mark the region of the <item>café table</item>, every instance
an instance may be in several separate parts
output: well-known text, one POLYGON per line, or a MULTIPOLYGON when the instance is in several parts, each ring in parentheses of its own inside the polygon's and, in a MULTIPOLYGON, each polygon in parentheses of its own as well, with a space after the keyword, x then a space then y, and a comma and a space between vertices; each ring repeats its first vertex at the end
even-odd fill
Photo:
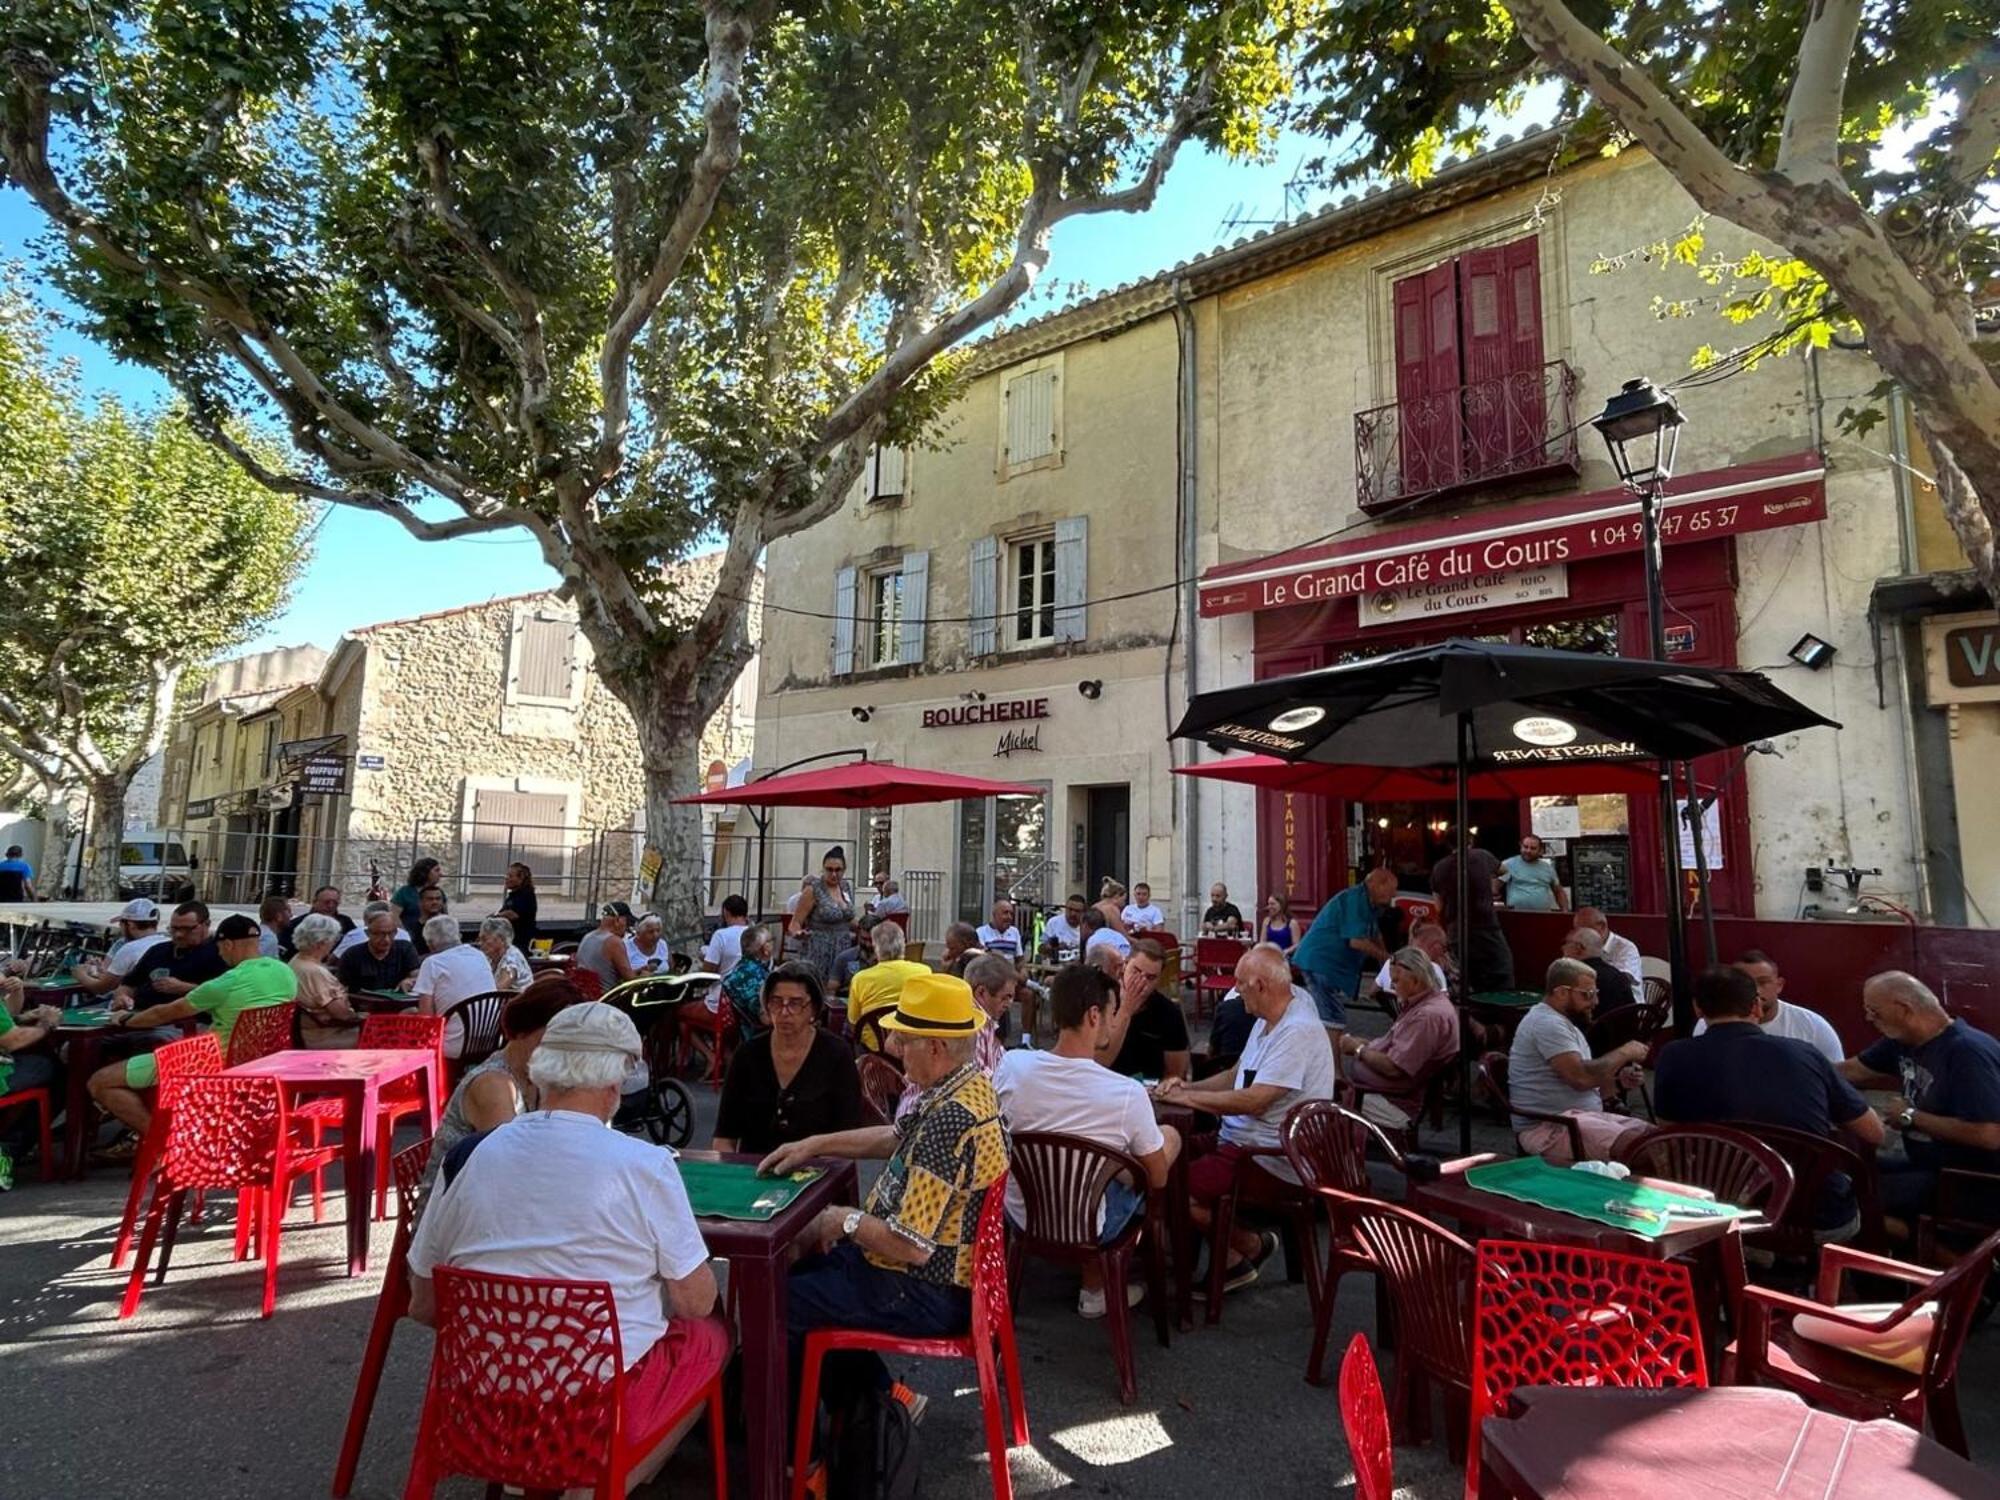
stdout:
POLYGON ((356 1009, 369 1012, 398 1013, 406 1011, 417 1003, 417 997, 409 992, 401 990, 356 989, 348 992, 350 1002, 356 1009))
MULTIPOLYGON (((791 1262, 821 1211, 832 1205, 857 1205, 860 1201, 856 1164, 828 1159, 811 1164, 826 1169, 822 1176, 806 1184, 797 1197, 766 1221, 726 1218, 696 1212, 703 1238, 712 1254, 726 1261, 738 1316, 743 1375, 743 1408, 750 1468, 748 1489, 753 1500, 782 1500, 787 1493, 785 1470, 790 1451, 789 1350, 787 1332, 788 1275, 791 1262)), ((678 1157, 685 1162, 725 1162, 756 1166, 756 1155, 683 1150, 678 1157)))
MULTIPOLYGON (((62 1147, 68 1180, 81 1179, 87 1164, 87 1126, 95 1111, 88 1092, 89 1077, 103 1064, 106 1043, 119 1037, 157 1038, 160 1033, 148 1031, 136 1034, 107 1024, 110 1011, 107 1003, 66 1007, 55 1034, 62 1047, 65 1079, 64 1125, 62 1147)), ((163 1029, 190 1035, 198 1024, 192 1017, 163 1029)))
POLYGON ((381 1089, 400 1079, 421 1075, 417 1090, 422 1101, 424 1135, 434 1134, 438 1123, 439 1079, 433 1075, 438 1061, 434 1049, 356 1049, 336 1050, 284 1050, 225 1070, 225 1076, 275 1078, 283 1084, 291 1101, 330 1096, 342 1102, 343 1181, 350 1277, 366 1272, 375 1177, 387 1165, 377 1130, 381 1089))
POLYGON ((1608 1500, 1612 1497, 1663 1495, 1683 1500, 1939 1500, 1995 1497, 2000 1481, 1920 1433, 1890 1420, 1859 1422, 1812 1409, 1791 1392, 1752 1387, 1665 1390, 1529 1387, 1514 1391, 1511 1402, 1518 1415, 1489 1417, 1482 1425, 1479 1500, 1608 1500))
POLYGON ((1154 1099, 1152 1103, 1157 1124, 1173 1127, 1182 1137, 1182 1148, 1169 1172, 1166 1207, 1175 1283, 1175 1316, 1181 1332, 1189 1332, 1194 1328, 1193 1308, 1194 1270, 1198 1250, 1189 1213, 1188 1168, 1201 1126, 1198 1110, 1178 1101, 1154 1099))

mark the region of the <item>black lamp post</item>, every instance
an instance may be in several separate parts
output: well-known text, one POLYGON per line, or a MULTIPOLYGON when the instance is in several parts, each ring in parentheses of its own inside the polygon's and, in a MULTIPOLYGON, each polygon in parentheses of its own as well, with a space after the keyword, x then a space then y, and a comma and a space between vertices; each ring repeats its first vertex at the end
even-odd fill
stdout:
MULTIPOLYGON (((1627 381, 1592 424, 1605 440, 1619 477, 1640 502, 1650 655, 1656 660, 1668 660, 1665 631, 1659 503, 1672 472, 1683 415, 1671 397, 1642 377, 1627 381)), ((1675 1029, 1684 1032, 1693 1024, 1681 914, 1682 873, 1677 834, 1678 824, 1673 763, 1662 760, 1658 768, 1659 811, 1666 890, 1665 910, 1675 1029)), ((1705 852, 1697 823, 1694 848, 1705 886, 1705 852)))

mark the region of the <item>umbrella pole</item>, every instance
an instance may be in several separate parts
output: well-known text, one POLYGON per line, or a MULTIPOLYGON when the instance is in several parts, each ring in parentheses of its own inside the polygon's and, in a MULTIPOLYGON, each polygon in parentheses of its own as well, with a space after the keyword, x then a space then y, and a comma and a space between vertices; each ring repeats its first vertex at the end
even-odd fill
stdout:
POLYGON ((1686 825, 1689 829, 1695 864, 1698 896, 1704 932, 1706 961, 1709 966, 1719 965, 1719 950, 1705 842, 1705 809, 1699 797, 1694 764, 1690 761, 1681 763, 1685 778, 1687 798, 1684 814, 1686 825))
POLYGON ((1469 907, 1470 887, 1469 864, 1469 804, 1467 784, 1471 754, 1471 717, 1463 712, 1457 718, 1457 745, 1454 791, 1457 856, 1455 871, 1456 935, 1459 959, 1457 979, 1461 1037, 1460 1058, 1461 1109, 1460 1116, 1460 1155, 1471 1154, 1472 1090, 1469 996, 1470 936, 1469 907))

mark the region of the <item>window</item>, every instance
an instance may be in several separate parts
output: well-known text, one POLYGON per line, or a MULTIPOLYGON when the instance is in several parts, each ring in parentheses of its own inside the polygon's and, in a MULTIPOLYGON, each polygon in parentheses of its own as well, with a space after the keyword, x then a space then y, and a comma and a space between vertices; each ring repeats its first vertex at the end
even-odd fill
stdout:
POLYGON ((861 479, 862 500, 870 504, 892 504, 900 501, 906 493, 907 450, 902 447, 876 447, 870 451, 861 479))
POLYGON ((1029 469, 1058 466, 1062 460, 1061 356, 1054 356, 1002 379, 1001 449, 997 469, 1002 480, 1029 469))
POLYGON ((901 567, 868 575, 862 627, 865 666, 878 666, 892 663, 897 659, 904 603, 904 580, 901 567))
POLYGON ((837 572, 832 670, 835 676, 899 664, 919 664, 923 661, 929 553, 906 553, 898 562, 869 569, 843 568, 837 572))
POLYGON ((263 776, 268 781, 275 773, 279 740, 278 735, 280 724, 276 718, 265 725, 263 755, 263 776))
POLYGON ((1055 633, 1055 538, 1050 534, 1012 543, 1010 550, 1012 562, 1012 640, 1017 646, 1053 640, 1055 633))
POLYGON ((511 699, 569 704, 572 694, 576 626, 569 619, 529 614, 517 618, 510 669, 511 699))
POLYGON ((1052 862, 1048 854, 1048 784, 1041 783, 1039 796, 969 800, 959 803, 958 850, 955 907, 957 919, 980 924, 989 920, 993 901, 1003 895, 1018 902, 1045 904, 1049 899, 1052 862))

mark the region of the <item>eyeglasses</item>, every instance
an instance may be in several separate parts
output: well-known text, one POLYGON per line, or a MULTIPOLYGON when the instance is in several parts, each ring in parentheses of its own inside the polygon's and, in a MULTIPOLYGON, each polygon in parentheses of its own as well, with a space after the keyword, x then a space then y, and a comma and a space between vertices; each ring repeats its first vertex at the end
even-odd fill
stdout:
POLYGON ((784 995, 775 995, 768 998, 765 1003, 766 1009, 771 1012, 786 1011, 807 1011, 812 1008, 813 1002, 810 996, 784 995))
POLYGON ((176 922, 170 924, 170 931, 179 934, 190 934, 199 930, 200 923, 184 923, 176 922))

